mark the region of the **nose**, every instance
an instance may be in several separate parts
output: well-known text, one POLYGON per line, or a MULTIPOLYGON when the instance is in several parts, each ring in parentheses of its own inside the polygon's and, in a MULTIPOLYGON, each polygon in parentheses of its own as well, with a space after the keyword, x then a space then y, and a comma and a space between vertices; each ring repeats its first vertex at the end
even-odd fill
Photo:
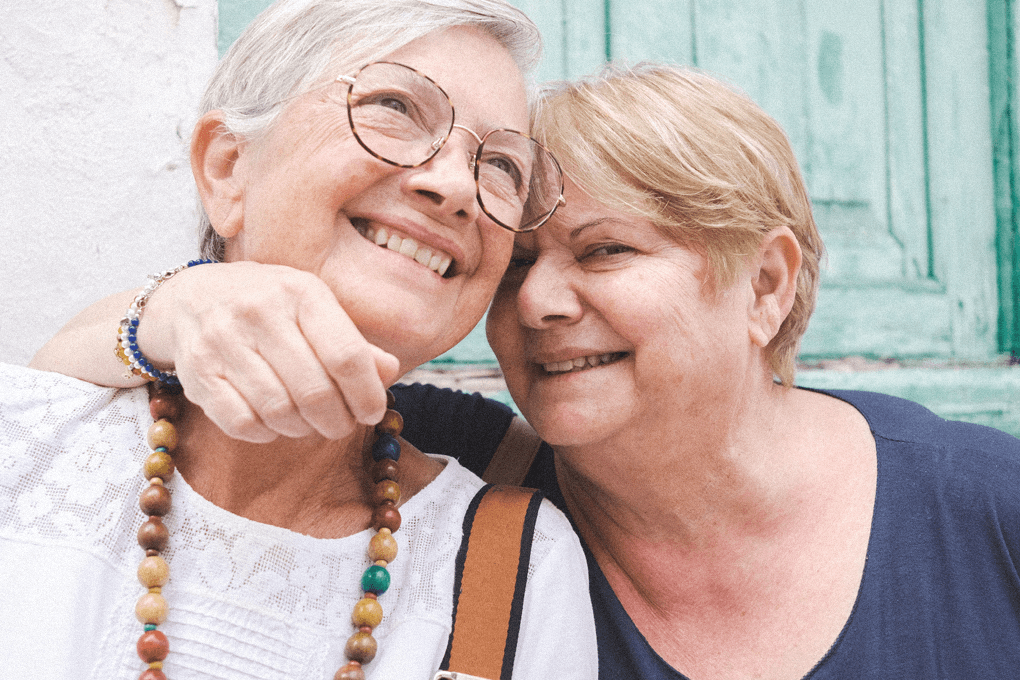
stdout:
POLYGON ((561 325, 568 325, 579 320, 584 312, 584 306, 570 264, 550 257, 539 256, 528 271, 517 292, 517 305, 519 320, 523 326, 539 330, 552 328, 561 325))
POLYGON ((406 181, 406 187, 418 195, 424 197, 442 217, 454 217, 471 223, 482 214, 477 199, 477 187, 474 177, 472 163, 477 148, 472 139, 478 140, 477 134, 456 124, 455 127, 468 131, 471 136, 452 134, 436 155, 423 165, 411 170, 406 181))

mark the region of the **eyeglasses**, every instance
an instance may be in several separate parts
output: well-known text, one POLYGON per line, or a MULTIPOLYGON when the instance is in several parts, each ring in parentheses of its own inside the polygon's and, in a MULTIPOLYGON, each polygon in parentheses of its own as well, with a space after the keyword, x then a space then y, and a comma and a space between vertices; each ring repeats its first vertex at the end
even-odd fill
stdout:
POLYGON ((478 146, 470 162, 477 188, 476 198, 481 208, 495 223, 513 232, 526 232, 537 228, 550 218, 559 205, 564 204, 562 171, 554 156, 540 144, 525 134, 507 129, 492 130, 481 137, 467 127, 455 123, 454 107, 445 91, 430 78, 405 65, 392 62, 372 62, 351 75, 340 76, 335 80, 348 84, 347 97, 348 118, 355 138, 368 153, 385 162, 399 167, 412 168, 425 164, 436 155, 448 140, 454 127, 467 131, 478 141, 478 146))

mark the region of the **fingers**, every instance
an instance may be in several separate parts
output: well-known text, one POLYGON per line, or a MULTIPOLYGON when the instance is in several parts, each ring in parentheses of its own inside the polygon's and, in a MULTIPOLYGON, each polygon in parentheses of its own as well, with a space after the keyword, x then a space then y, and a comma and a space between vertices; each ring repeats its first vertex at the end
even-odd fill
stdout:
POLYGON ((353 434, 359 424, 374 424, 382 418, 386 405, 385 387, 395 381, 400 372, 399 360, 367 342, 340 306, 330 288, 314 275, 284 267, 243 262, 209 268, 204 283, 179 288, 175 296, 165 295, 163 317, 173 319, 174 363, 188 398, 230 437, 251 442, 269 442, 278 436, 301 437, 317 433, 333 440, 353 434))
POLYGON ((305 297, 298 313, 298 324, 302 334, 314 352, 319 363, 344 401, 344 410, 356 423, 374 424, 381 420, 386 408, 385 379, 400 372, 397 359, 367 342, 327 288, 323 286, 325 294, 305 297))

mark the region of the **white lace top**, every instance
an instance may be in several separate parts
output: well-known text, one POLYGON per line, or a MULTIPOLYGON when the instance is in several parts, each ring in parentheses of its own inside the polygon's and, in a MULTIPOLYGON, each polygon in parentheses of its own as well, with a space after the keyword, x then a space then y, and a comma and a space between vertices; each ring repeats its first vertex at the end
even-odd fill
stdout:
MULTIPOLYGON (((135 539, 144 517, 136 501, 144 483, 140 465, 149 452, 143 437, 151 421, 145 389, 114 390, 31 369, 0 365, 0 679, 136 679, 145 667, 134 650, 142 629, 133 608, 143 590, 135 574, 144 553, 135 539)), ((172 540, 164 555, 170 565, 170 581, 164 590, 171 612, 161 628, 171 640, 164 671, 171 680, 246 678, 328 680, 344 662, 343 647, 353 629, 349 616, 358 598, 371 530, 341 539, 318 539, 238 517, 204 500, 176 473, 169 483, 174 507, 165 520, 172 540)), ((365 669, 370 680, 426 680, 438 669, 449 638, 455 554, 460 546, 464 511, 482 481, 447 458, 445 469, 431 484, 403 505, 398 558, 390 567, 392 587, 379 598, 386 615, 375 633, 380 653, 365 669)), ((514 678, 596 678, 595 638, 584 557, 566 518, 547 502, 539 513, 514 678)))

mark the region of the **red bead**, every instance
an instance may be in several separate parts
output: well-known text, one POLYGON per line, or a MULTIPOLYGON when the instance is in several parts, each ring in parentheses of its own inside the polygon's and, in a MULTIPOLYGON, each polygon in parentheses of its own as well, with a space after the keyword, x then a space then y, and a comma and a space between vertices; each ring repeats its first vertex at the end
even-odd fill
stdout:
POLYGON ((153 669, 147 669, 140 675, 138 680, 167 680, 167 676, 161 670, 153 669))
POLYGON ((165 419, 172 421, 178 420, 183 414, 183 404, 181 399, 165 395, 151 397, 149 404, 150 408, 150 413, 154 421, 165 419))
POLYGON ((334 680, 365 680, 365 675, 364 671, 359 663, 352 661, 347 664, 338 670, 334 676, 334 680))
POLYGON ((172 500, 170 492, 163 485, 157 484, 149 486, 141 492, 139 502, 141 510, 147 515, 162 516, 170 512, 172 500))
POLYGON ((389 434, 393 436, 397 436, 402 432, 403 424, 403 420, 400 413, 391 409, 387 409, 382 419, 375 427, 375 432, 389 434))
POLYGON ((143 633, 137 643, 137 651, 138 655, 143 662, 148 663, 159 661, 163 661, 167 656, 169 652, 169 641, 165 634, 158 630, 151 630, 143 633))
POLYGON ((377 531, 382 528, 388 528, 391 532, 395 532, 399 529, 401 522, 401 517, 399 512, 392 503, 385 503, 377 506, 373 512, 373 526, 377 531))
POLYGON ((373 505, 380 505, 388 501, 396 505, 400 498, 400 486, 393 480, 386 479, 376 483, 373 490, 372 499, 373 505))
POLYGON ((167 545, 169 538, 169 532, 163 523, 161 518, 157 516, 153 516, 140 526, 138 533, 138 543, 144 549, 148 550, 150 549, 162 551, 167 545))
POLYGON ((397 480, 399 475, 399 464, 391 459, 385 458, 373 464, 372 474, 374 482, 379 482, 385 480, 397 480))

